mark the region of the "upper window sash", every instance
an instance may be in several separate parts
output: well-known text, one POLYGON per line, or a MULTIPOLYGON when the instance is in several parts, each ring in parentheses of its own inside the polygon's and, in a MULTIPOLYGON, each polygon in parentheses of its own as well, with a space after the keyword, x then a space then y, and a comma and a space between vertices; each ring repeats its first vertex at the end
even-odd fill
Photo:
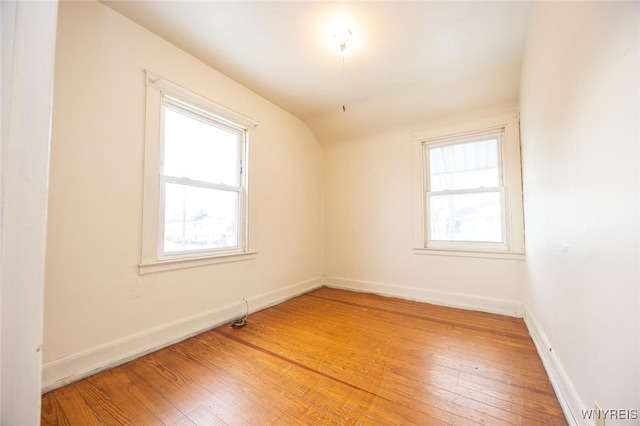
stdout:
POLYGON ((181 179, 186 179, 181 183, 191 185, 205 185, 209 182, 212 186, 207 187, 222 189, 242 188, 246 183, 244 177, 244 160, 248 135, 247 130, 242 127, 230 125, 219 117, 204 113, 194 109, 176 105, 173 101, 164 102, 167 98, 163 96, 163 107, 161 111, 160 126, 163 127, 165 122, 166 109, 170 108, 191 118, 202 122, 207 125, 215 127, 221 130, 236 134, 237 139, 236 164, 236 185, 231 185, 227 184, 175 175, 165 170, 165 133, 162 129, 160 132, 160 160, 159 171, 160 175, 167 178, 171 177, 181 179))
POLYGON ((432 190, 431 179, 431 164, 430 157, 432 149, 464 144, 492 140, 497 140, 497 158, 498 186, 488 187, 497 189, 504 187, 503 158, 503 145, 504 128, 502 127, 494 130, 471 134, 466 136, 441 138, 426 140, 422 141, 424 179, 426 191, 432 193, 445 193, 450 192, 452 193, 456 191, 465 192, 475 188, 470 188, 451 190, 432 190))

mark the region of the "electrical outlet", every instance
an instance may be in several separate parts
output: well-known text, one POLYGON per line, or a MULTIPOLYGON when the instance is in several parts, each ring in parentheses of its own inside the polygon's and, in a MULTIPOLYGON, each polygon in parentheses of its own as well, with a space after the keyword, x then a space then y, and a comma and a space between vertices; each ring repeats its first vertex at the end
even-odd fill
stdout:
POLYGON ((600 407, 597 401, 595 403, 595 426, 605 426, 605 414, 604 412, 600 407))

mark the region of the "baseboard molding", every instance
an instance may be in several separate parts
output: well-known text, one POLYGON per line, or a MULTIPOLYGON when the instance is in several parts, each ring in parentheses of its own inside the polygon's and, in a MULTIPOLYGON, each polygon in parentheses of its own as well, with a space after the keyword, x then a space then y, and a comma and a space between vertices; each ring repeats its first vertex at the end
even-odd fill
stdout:
MULTIPOLYGON (((323 277, 309 280, 249 298, 250 313, 267 308, 299 295, 323 286, 395 297, 440 305, 524 318, 526 324, 567 420, 571 426, 590 426, 588 422, 582 418, 581 407, 585 407, 581 402, 566 372, 553 352, 549 342, 535 318, 526 305, 520 302, 500 299, 445 292, 335 277, 323 277)), ((43 393, 65 385, 148 354, 229 322, 237 316, 239 301, 192 317, 137 334, 76 354, 43 364, 43 393)))
POLYGON ((523 317, 524 306, 521 302, 456 293, 443 292, 425 289, 372 282, 333 277, 325 277, 324 282, 326 286, 348 290, 372 293, 381 295, 401 298, 439 305, 498 314, 516 317, 523 317))
POLYGON ((583 418, 581 408, 587 407, 581 401, 565 370, 553 351, 553 349, 538 322, 526 305, 523 318, 548 375, 562 409, 570 426, 591 426, 590 422, 583 418))
MULTIPOLYGON (((81 353, 48 362, 43 365, 42 392, 46 392, 132 360, 229 322, 237 316, 240 301, 216 309, 140 333, 90 349, 81 353)), ((259 295, 248 298, 251 313, 261 310, 322 286, 324 281, 320 278, 316 278, 259 295)))

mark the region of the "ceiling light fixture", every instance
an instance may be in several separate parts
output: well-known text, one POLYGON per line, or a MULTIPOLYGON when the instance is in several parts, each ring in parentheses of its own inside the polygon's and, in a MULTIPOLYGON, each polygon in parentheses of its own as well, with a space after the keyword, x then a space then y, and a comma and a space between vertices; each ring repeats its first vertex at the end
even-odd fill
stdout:
POLYGON ((335 38, 339 45, 340 50, 343 57, 347 56, 349 52, 348 47, 352 34, 348 28, 344 28, 335 33, 335 38))

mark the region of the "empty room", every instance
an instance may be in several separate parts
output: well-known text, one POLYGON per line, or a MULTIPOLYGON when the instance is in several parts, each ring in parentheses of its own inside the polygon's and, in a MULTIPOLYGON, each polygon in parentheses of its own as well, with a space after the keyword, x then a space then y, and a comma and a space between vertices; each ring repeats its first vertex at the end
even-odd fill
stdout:
POLYGON ((2 83, 0 347, 0 425, 268 425, 272 424, 453 425, 640 425, 640 2, 621 2, 127 1, 2 1, 2 83))

